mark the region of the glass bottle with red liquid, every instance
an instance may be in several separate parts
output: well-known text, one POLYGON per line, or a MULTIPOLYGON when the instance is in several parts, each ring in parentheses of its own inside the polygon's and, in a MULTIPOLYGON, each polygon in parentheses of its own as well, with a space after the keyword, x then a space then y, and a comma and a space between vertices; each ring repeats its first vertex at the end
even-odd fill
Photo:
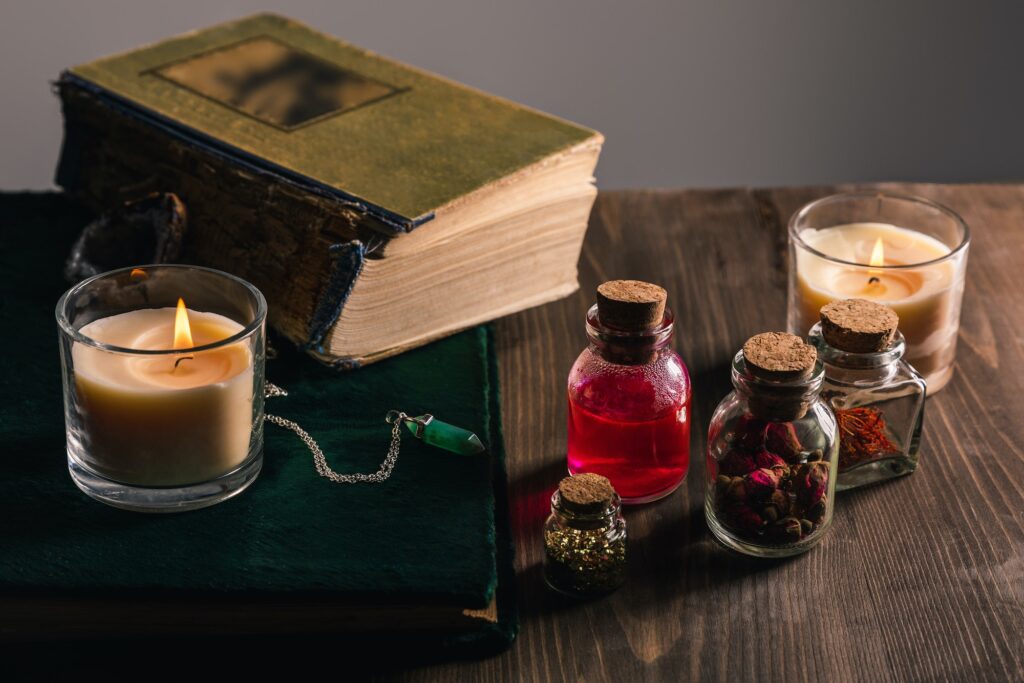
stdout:
POLYGON ((625 503, 641 503, 656 500, 673 492, 684 481, 689 465, 691 384, 688 371, 680 356, 671 348, 674 318, 666 304, 667 293, 659 286, 635 280, 615 280, 598 286, 596 304, 587 312, 586 327, 590 342, 577 359, 568 378, 568 468, 571 473, 593 472, 608 478, 625 503))

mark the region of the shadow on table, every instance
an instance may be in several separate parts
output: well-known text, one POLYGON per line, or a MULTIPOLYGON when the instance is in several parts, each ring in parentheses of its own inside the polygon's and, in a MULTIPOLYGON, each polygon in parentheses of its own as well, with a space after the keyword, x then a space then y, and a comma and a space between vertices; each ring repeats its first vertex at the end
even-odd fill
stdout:
MULTIPOLYGON (((590 610, 589 606, 598 604, 621 605, 623 611, 640 618, 646 611, 659 609, 681 595, 698 595, 721 591, 731 584, 741 582, 751 576, 776 571, 792 559, 760 559, 743 556, 726 549, 713 540, 704 518, 702 497, 697 496, 698 503, 687 507, 681 501, 694 499, 681 490, 661 501, 627 511, 627 526, 632 526, 628 549, 627 581, 615 594, 599 598, 577 599, 565 596, 549 588, 544 579, 542 561, 537 561, 520 570, 517 576, 520 614, 524 623, 556 614, 590 610)), ((521 543, 537 545, 537 554, 543 555, 540 526, 536 526, 532 539, 528 530, 516 530, 521 543)))
POLYGON ((566 472, 564 454, 513 479, 511 485, 513 534, 519 548, 529 549, 527 558, 519 557, 519 608, 524 622, 564 612, 587 611, 586 605, 598 602, 621 606, 621 613, 640 616, 684 595, 720 594, 727 585, 744 581, 750 576, 774 572, 793 560, 752 558, 727 550, 713 539, 704 517, 704 456, 706 426, 717 404, 731 389, 730 377, 731 359, 693 373, 694 399, 692 413, 691 465, 684 485, 670 496, 655 502, 625 509, 629 537, 627 579, 625 586, 611 596, 585 601, 566 597, 548 588, 544 580, 542 562, 530 559, 543 556, 542 526, 550 510, 550 495, 566 472))
POLYGON ((328 680, 366 680, 412 668, 463 661, 469 662, 494 656, 494 651, 454 657, 448 652, 382 637, 375 641, 353 640, 346 634, 319 634, 313 635, 172 637, 156 639, 125 639, 94 641, 63 641, 2 644, 0 650, 4 663, 5 680, 61 680, 72 677, 88 679, 101 672, 114 679, 167 680, 210 680, 221 675, 227 680, 238 680, 240 676, 252 676, 254 680, 306 680, 317 674, 328 680))
MULTIPOLYGON (((740 583, 754 575, 775 572, 795 558, 761 559, 743 556, 726 549, 713 540, 705 522, 702 507, 694 507, 684 513, 662 521, 643 537, 630 539, 626 584, 612 595, 588 599, 576 599, 565 596, 549 588, 544 579, 542 562, 535 562, 518 573, 520 615, 524 624, 555 615, 609 609, 641 620, 646 613, 662 610, 681 596, 720 594, 731 584, 740 583)), ((669 505, 680 497, 674 496, 663 503, 669 505)))

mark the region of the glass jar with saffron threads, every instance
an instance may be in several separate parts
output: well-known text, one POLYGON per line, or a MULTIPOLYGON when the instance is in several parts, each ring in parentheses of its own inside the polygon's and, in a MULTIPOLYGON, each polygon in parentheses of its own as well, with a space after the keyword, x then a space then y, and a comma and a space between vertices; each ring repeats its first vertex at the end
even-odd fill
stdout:
POLYGON ((544 541, 545 545, 544 576, 549 586, 559 592, 574 597, 594 597, 612 592, 624 583, 626 563, 626 524, 621 512, 621 501, 608 479, 594 473, 585 473, 564 478, 551 498, 551 514, 544 524, 544 541))
POLYGON ((822 395, 836 414, 840 436, 837 490, 845 490, 890 479, 911 473, 917 468, 927 385, 922 376, 904 360, 905 340, 898 330, 898 316, 891 308, 876 302, 860 299, 834 301, 820 309, 820 321, 808 333, 826 370, 822 395))
POLYGON ((837 464, 838 434, 834 413, 819 397, 825 374, 814 348, 795 335, 771 331, 750 337, 733 359, 731 376, 735 390, 723 399, 712 416, 708 434, 705 506, 706 521, 715 538, 728 548, 754 557, 784 557, 805 552, 821 541, 832 521, 837 464))

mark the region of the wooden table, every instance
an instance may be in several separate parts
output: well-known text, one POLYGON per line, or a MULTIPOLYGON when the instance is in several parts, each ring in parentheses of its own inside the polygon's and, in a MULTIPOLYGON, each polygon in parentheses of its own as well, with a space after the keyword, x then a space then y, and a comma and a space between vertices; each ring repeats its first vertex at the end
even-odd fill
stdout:
POLYGON ((523 630, 509 652, 493 659, 398 672, 397 678, 462 681, 545 680, 611 681, 704 679, 721 681, 918 680, 1024 680, 1024 382, 1024 185, 897 185, 881 188, 930 197, 960 212, 973 231, 955 377, 946 389, 928 400, 920 470, 906 479, 839 496, 835 521, 827 539, 809 554, 786 561, 754 561, 727 553, 712 541, 703 518, 703 452, 709 413, 730 388, 728 364, 735 350, 752 333, 785 328, 787 219, 805 202, 846 187, 767 190, 602 192, 595 207, 580 266, 581 291, 568 299, 497 322, 523 630), (565 472, 565 381, 569 369, 586 340, 582 319, 598 282, 615 278, 641 278, 665 285, 677 319, 675 344, 692 372, 694 392, 692 463, 686 485, 665 500, 627 512, 631 553, 628 586, 604 600, 569 605, 545 591, 539 569, 543 550, 539 531, 548 508, 548 496, 565 472))
MULTIPOLYGON (((962 213, 973 231, 956 373, 950 384, 927 403, 921 469, 908 478, 839 496, 835 522, 825 541, 805 556, 783 561, 757 561, 730 554, 713 543, 703 519, 704 436, 711 410, 730 389, 728 366, 733 353, 750 334, 785 326, 786 222, 799 205, 842 188, 601 193, 580 264, 581 291, 568 299, 497 322, 522 629, 511 650, 493 659, 402 668, 386 642, 359 661, 324 644, 292 643, 293 648, 255 649, 241 636, 227 649, 222 665, 295 676, 327 668, 338 680, 349 680, 357 667, 384 679, 446 681, 585 681, 682 680, 747 681, 1024 680, 1024 336, 1024 184, 959 186, 885 185, 885 189, 931 197, 962 213), (643 278, 666 286, 677 319, 675 344, 690 367, 694 390, 692 465, 686 485, 663 501, 627 511, 631 546, 628 584, 601 601, 571 604, 545 590, 541 576, 541 529, 551 492, 565 472, 565 383, 568 370, 586 341, 582 319, 599 281, 621 277, 643 278)), ((4 655, 24 654, 28 669, 60 662, 68 653, 45 644, 32 648, 17 646, 4 655)), ((155 645, 156 665, 192 666, 197 653, 155 645)), ((96 646, 94 661, 115 661, 138 648, 126 643, 118 650, 96 646)))

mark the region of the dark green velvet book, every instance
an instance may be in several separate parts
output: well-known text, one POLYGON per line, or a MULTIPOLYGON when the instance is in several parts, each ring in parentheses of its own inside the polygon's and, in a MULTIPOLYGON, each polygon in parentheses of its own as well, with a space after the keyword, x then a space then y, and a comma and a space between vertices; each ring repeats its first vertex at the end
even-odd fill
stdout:
POLYGON ((67 474, 54 305, 65 286, 60 275, 64 255, 88 214, 60 195, 0 195, 0 278, 12 284, 0 293, 0 312, 9 324, 0 339, 0 440, 3 444, 0 487, 0 638, 21 638, 169 633, 387 632, 418 641, 497 648, 509 642, 515 630, 503 454, 494 354, 487 328, 479 327, 351 374, 341 375, 284 344, 267 364, 267 378, 290 391, 290 396, 267 399, 267 411, 297 421, 319 441, 335 471, 374 472, 387 451, 391 430, 383 418, 389 409, 426 413, 477 432, 490 449, 478 457, 455 456, 405 435, 392 477, 381 484, 337 485, 316 475, 309 451, 294 434, 267 423, 263 469, 257 481, 240 496, 208 509, 173 515, 145 515, 108 508, 78 491, 67 474))

